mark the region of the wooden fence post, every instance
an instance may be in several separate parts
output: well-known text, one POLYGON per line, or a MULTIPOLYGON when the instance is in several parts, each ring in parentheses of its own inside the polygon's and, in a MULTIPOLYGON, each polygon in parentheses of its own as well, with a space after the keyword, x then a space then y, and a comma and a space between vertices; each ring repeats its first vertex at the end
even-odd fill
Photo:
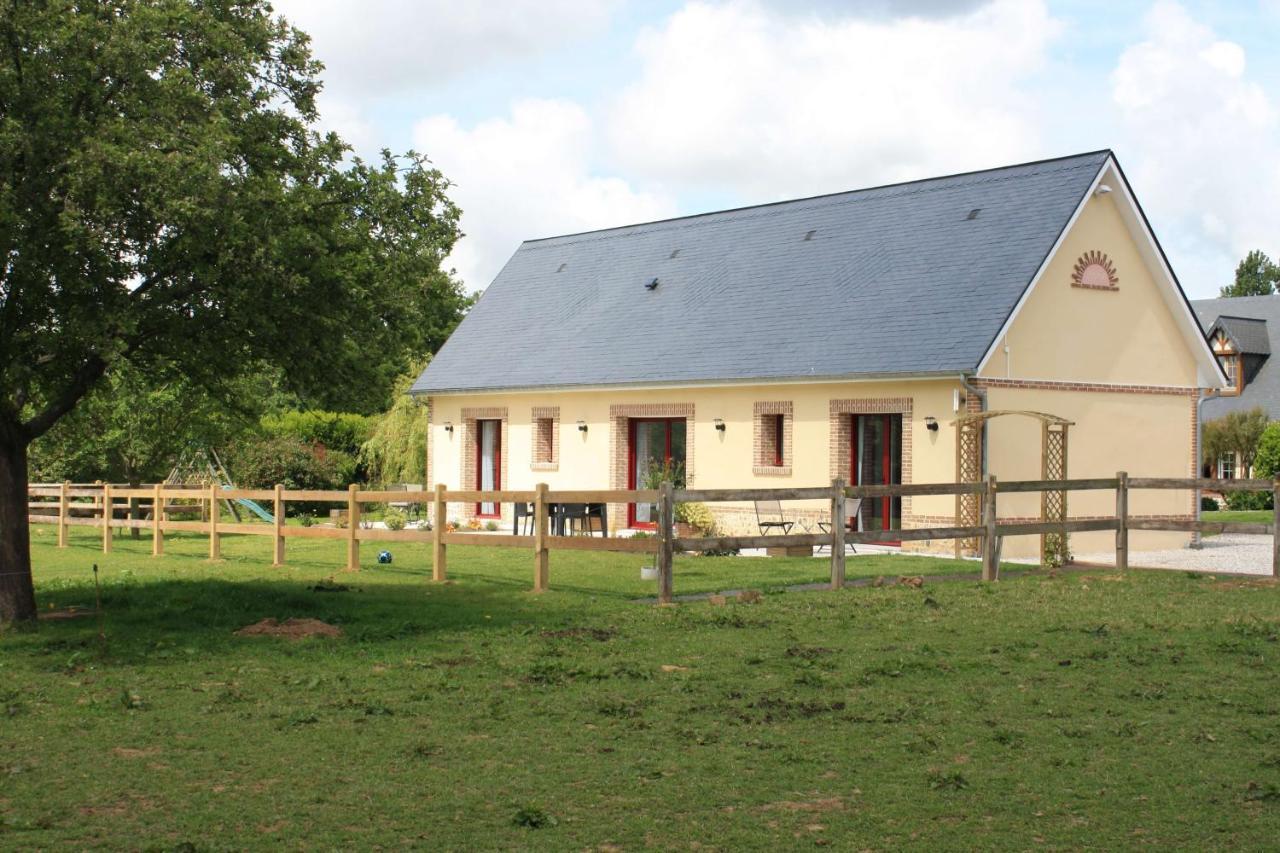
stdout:
POLYGON ((1280 579, 1280 476, 1273 481, 1273 501, 1274 505, 1273 528, 1273 555, 1272 576, 1280 579))
POLYGON ((162 484, 156 483, 153 488, 152 525, 152 556, 163 556, 163 533, 161 529, 161 519, 163 506, 162 497, 162 484))
POLYGON ((548 526, 548 507, 546 497, 548 487, 547 483, 538 483, 535 488, 534 513, 535 527, 534 540, 535 567, 534 584, 534 592, 538 593, 545 592, 549 586, 549 552, 546 541, 548 526))
POLYGON ((360 520, 360 509, 357 497, 359 489, 358 484, 350 484, 348 492, 348 525, 347 548, 347 571, 359 571, 360 567, 359 550, 359 541, 357 536, 360 520))
POLYGON ((1115 546, 1115 562, 1117 570, 1126 570, 1128 566, 1128 479, 1127 472, 1122 471, 1117 473, 1116 504, 1116 512, 1117 526, 1115 546))
POLYGON ((110 553, 113 545, 113 533, 111 524, 113 520, 114 513, 113 500, 110 483, 104 483, 103 487, 102 514, 103 523, 102 544, 103 553, 110 553))
POLYGON ((433 542, 433 580, 438 582, 446 580, 447 575, 447 554, 445 540, 447 521, 447 506, 444 500, 445 486, 438 483, 435 487, 435 492, 433 504, 434 533, 433 542))
POLYGON ((982 577, 984 581, 995 581, 998 576, 998 549, 996 532, 997 520, 997 480, 995 475, 989 475, 983 497, 983 514, 985 529, 983 545, 983 562, 982 577))
POLYGON ((845 579, 846 535, 846 512, 845 483, 843 479, 837 478, 832 481, 831 522, 831 588, 836 591, 843 588, 845 579))
POLYGON ((59 486, 59 504, 57 538, 57 546, 62 549, 68 546, 69 490, 69 482, 64 480, 59 486))
POLYGON ((220 536, 218 532, 218 526, 220 511, 218 506, 219 500, 219 484, 211 481, 209 489, 209 560, 220 560, 220 536))
POLYGON ((273 566, 283 566, 285 558, 285 540, 283 534, 285 519, 285 502, 283 496, 283 487, 280 483, 274 486, 273 525, 273 566))
POLYGON ((673 599, 673 568, 674 548, 672 540, 674 520, 673 484, 664 480, 659 486, 657 567, 659 576, 659 604, 671 604, 673 599))

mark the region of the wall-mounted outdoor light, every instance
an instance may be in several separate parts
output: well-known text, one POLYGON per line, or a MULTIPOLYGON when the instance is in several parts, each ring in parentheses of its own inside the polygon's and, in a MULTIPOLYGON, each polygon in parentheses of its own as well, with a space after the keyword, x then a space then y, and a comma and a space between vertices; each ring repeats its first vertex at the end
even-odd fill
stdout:
POLYGON ((924 419, 927 430, 934 432, 939 431, 939 425, 937 419, 931 416, 928 416, 924 419))
POLYGON ((451 421, 444 422, 444 427, 445 431, 451 435, 454 431, 454 427, 451 421))
POLYGON ((582 433, 588 433, 588 426, 586 422, 582 420, 577 420, 577 426, 578 430, 582 433))
POLYGON ((717 431, 724 432, 726 428, 725 422, 720 418, 714 418, 714 426, 717 431))

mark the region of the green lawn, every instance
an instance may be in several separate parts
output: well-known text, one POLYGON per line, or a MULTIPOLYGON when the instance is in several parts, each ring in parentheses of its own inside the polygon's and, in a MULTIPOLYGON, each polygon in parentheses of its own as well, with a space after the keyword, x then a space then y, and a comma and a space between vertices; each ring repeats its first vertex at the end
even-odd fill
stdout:
POLYGON ((1202 520, 1208 522, 1237 522, 1260 523, 1271 523, 1275 520, 1273 510, 1243 510, 1237 511, 1223 510, 1221 511, 1205 511, 1201 513, 1202 520))
MULTIPOLYGON (((761 604, 642 606, 629 600, 653 589, 637 580, 640 556, 553 552, 550 594, 530 595, 530 555, 489 548, 451 548, 451 584, 428 583, 425 547, 392 546, 396 563, 345 575, 340 542, 290 542, 290 567, 270 569, 267 540, 227 536, 224 563, 209 564, 201 537, 171 539, 164 559, 150 558, 148 541, 122 540, 105 559, 92 532, 73 529, 72 547, 59 551, 47 526, 34 536, 38 591, 44 606, 93 605, 92 562, 102 565, 107 647, 100 648, 94 619, 43 622, 38 631, 0 636, 0 849, 107 846, 135 849, 353 848, 716 849, 838 848, 1266 848, 1280 836, 1280 593, 1271 584, 1171 573, 1039 575, 989 585, 967 582, 767 595, 761 604), (266 617, 315 617, 344 628, 345 638, 297 641, 233 636, 233 630, 266 617), (315 590, 329 576, 347 591, 315 590)), ((822 580, 824 560, 680 558, 676 562, 676 592, 822 580)), ((936 574, 955 565, 911 556, 850 559, 849 574, 936 574)))

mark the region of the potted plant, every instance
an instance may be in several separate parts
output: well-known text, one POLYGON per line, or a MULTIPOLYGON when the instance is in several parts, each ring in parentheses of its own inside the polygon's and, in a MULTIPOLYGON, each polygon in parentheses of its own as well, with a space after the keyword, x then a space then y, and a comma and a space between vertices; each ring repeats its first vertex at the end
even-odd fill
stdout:
POLYGON ((705 535, 714 528, 714 517, 707 505, 699 502, 676 503, 674 507, 676 538, 692 538, 705 535))

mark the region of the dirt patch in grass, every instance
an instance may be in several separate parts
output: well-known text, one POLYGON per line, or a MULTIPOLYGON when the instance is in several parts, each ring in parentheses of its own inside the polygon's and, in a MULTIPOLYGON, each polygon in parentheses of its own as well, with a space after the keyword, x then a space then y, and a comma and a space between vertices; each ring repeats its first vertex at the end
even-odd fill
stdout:
POLYGON ((545 638, 584 638, 604 642, 614 638, 619 634, 616 628, 577 627, 565 629, 541 631, 541 636, 545 638))
POLYGON ((338 638, 343 636, 342 629, 319 620, 307 618, 289 618, 282 622, 272 618, 268 618, 236 631, 236 636, 272 636, 293 639, 301 639, 309 637, 327 637, 338 638))
POLYGON ((781 801, 767 804, 760 809, 764 811, 811 812, 819 813, 824 812, 838 811, 844 809, 844 801, 840 796, 806 801, 781 801))
POLYGON ((160 750, 157 748, 140 748, 117 747, 112 749, 112 753, 119 757, 130 759, 148 757, 157 754, 160 750))
POLYGON ((70 607, 66 609, 42 612, 38 614, 39 620, 44 621, 48 620, 52 621, 76 619, 90 617, 96 615, 96 610, 74 607, 70 607))

